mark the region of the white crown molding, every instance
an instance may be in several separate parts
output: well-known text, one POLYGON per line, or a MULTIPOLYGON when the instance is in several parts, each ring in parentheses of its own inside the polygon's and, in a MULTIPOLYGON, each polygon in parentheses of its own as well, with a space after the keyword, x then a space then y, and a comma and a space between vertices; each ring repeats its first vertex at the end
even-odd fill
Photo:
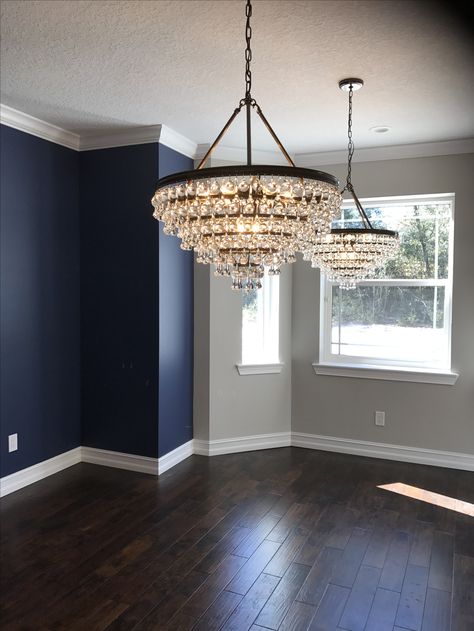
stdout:
MULTIPOLYGON (((158 142, 197 161, 202 158, 209 145, 196 143, 165 125, 154 125, 85 133, 81 135, 64 129, 0 103, 0 122, 5 125, 69 148, 78 151, 84 151, 158 142)), ((436 142, 366 148, 357 148, 353 162, 361 162, 428 157, 469 153, 474 153, 474 138, 436 142)), ((346 150, 329 152, 295 153, 291 155, 297 166, 309 168, 324 165, 345 164, 347 157, 346 150)), ((246 152, 244 148, 229 147, 218 145, 212 155, 211 162, 212 166, 222 166, 246 163, 246 152)), ((255 164, 283 165, 288 164, 280 151, 253 150, 252 154, 255 164)))
POLYGON ((198 147, 198 144, 170 128, 165 125, 161 125, 161 133, 159 139, 160 143, 176 151, 193 159, 195 159, 198 147))
POLYGON ((136 127, 113 130, 106 132, 103 131, 83 134, 80 138, 80 150, 85 151, 151 143, 160 143, 180 153, 189 157, 194 158, 197 148, 197 144, 179 133, 164 125, 159 124, 150 126, 136 127))
POLYGON ((132 454, 93 448, 82 446, 82 462, 117 468, 156 475, 158 475, 158 458, 148 457, 132 454))
POLYGON ((0 498, 36 482, 76 464, 80 463, 82 455, 80 446, 71 450, 49 459, 36 464, 4 477, 0 479, 0 498))
MULTIPOLYGON (((474 153, 474 139, 468 139, 452 140, 436 142, 366 148, 357 148, 353 162, 365 162, 430 157, 470 153, 474 153)), ((308 168, 325 165, 345 164, 347 160, 347 150, 342 151, 303 153, 295 154, 296 166, 308 168)))
POLYGON ((94 132, 82 134, 80 138, 80 151, 85 151, 110 148, 141 144, 158 143, 160 138, 162 125, 151 125, 153 126, 136 127, 94 132))
POLYGON ((80 146, 80 139, 79 135, 46 122, 0 103, 0 122, 7 126, 63 146, 78 151, 80 146))
POLYGON ((191 440, 186 443, 178 447, 172 451, 166 454, 158 459, 158 475, 162 474, 169 469, 173 467, 189 457, 194 454, 194 440, 191 440))
POLYGON ((417 447, 405 446, 326 436, 296 432, 292 432, 292 446, 304 448, 350 454, 369 457, 436 466, 470 471, 474 471, 474 454, 469 454, 428 449, 417 447))
POLYGON ((91 132, 80 135, 29 115, 0 103, 0 122, 5 125, 77 151, 84 151, 158 142, 176 151, 194 159, 197 149, 197 144, 189 139, 168 127, 160 124, 156 125, 91 132))

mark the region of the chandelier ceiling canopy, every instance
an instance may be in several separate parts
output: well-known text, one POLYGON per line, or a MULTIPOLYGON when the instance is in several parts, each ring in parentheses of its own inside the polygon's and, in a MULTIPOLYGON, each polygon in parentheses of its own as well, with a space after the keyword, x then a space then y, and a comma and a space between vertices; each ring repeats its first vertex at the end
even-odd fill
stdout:
POLYGON ((250 290, 261 287, 261 279, 267 266, 270 274, 279 274, 282 264, 293 262, 300 243, 308 243, 313 234, 329 233, 331 221, 339 214, 342 197, 338 189, 338 180, 332 175, 315 170, 297 168, 251 93, 252 79, 250 64, 252 59, 250 18, 252 14, 251 1, 246 1, 245 95, 195 170, 179 173, 160 179, 153 199, 154 217, 164 223, 164 233, 180 237, 182 249, 196 251, 198 262, 214 264, 216 275, 232 277, 232 288, 250 290), (244 107, 246 112, 246 136, 247 164, 242 166, 204 168, 207 161, 233 121, 244 107), (288 162, 290 166, 252 165, 251 122, 251 110, 255 110, 288 162))

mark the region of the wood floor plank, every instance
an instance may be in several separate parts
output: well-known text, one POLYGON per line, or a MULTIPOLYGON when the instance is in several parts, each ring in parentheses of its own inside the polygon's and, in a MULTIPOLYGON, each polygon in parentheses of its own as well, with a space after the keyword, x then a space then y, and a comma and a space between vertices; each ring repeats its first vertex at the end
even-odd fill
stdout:
POLYGON ((295 601, 290 608, 281 625, 280 626, 279 631, 307 631, 316 612, 316 607, 307 603, 295 601))
POLYGON ((354 528, 350 538, 338 562, 335 567, 331 578, 331 582, 340 586, 352 588, 355 579, 357 575, 368 546, 369 541, 371 537, 371 532, 364 529, 354 528))
POLYGON ((339 622, 339 626, 352 631, 364 631, 376 592, 381 572, 379 568, 368 566, 361 566, 358 573, 339 622))
MULTIPOLYGON (((451 625, 451 593, 430 588, 428 588, 426 598, 423 620, 422 631, 450 631, 451 625)), ((458 631, 454 629, 452 631, 458 631)))
POLYGON ((458 515, 456 523, 455 536, 455 553, 467 557, 474 557, 474 547, 473 524, 473 517, 462 515, 458 515))
POLYGON ((284 575, 287 570, 307 538, 309 533, 304 529, 296 526, 289 534, 278 550, 264 569, 265 573, 271 574, 280 577, 284 575))
POLYGON ((257 496, 254 503, 253 503, 239 521, 239 526, 244 527, 253 528, 267 514, 280 498, 280 496, 274 493, 269 493, 262 496, 257 496))
POLYGON ((193 571, 172 589, 168 589, 157 605, 141 620, 137 627, 137 631, 151 631, 155 629, 164 627, 170 619, 182 606, 206 579, 206 574, 193 571))
POLYGON ((217 631, 240 603, 243 597, 237 593, 223 591, 214 603, 200 619, 194 628, 194 631, 217 631))
MULTIPOLYGON (((190 617, 197 619, 209 608, 243 565, 247 560, 243 557, 228 555, 222 562, 216 570, 205 580, 184 605, 181 612, 190 617)), ((172 618, 170 625, 174 622, 172 618)))
POLYGON ((376 567, 381 569, 383 568, 392 538, 392 531, 388 528, 376 528, 373 532, 363 559, 363 564, 366 565, 376 567))
POLYGON ((409 564, 426 567, 429 567, 431 558, 431 552, 433 544, 434 532, 433 526, 423 523, 419 523, 417 526, 417 532, 410 553, 409 560, 409 564))
POLYGON ((341 549, 328 548, 324 548, 314 565, 307 576, 297 596, 297 600, 311 605, 318 606, 323 596, 328 584, 332 578, 336 564, 340 561, 342 554, 341 549))
POLYGON ((428 585, 429 583, 429 588, 452 592, 453 568, 453 536, 450 534, 436 531, 434 534, 428 585))
POLYGON ((229 553, 233 552, 238 545, 246 538, 251 531, 250 528, 237 526, 228 532, 204 557, 196 566, 195 570, 212 574, 222 561, 229 553))
POLYGON ((184 610, 180 610, 171 618, 165 626, 162 626, 160 631, 191 631, 195 626, 196 622, 196 618, 185 613, 184 610))
POLYGON ((408 563, 407 567, 395 622, 398 626, 407 628, 413 631, 420 631, 422 624, 423 614, 429 573, 428 568, 409 564, 408 563))
POLYGON ((267 539, 281 544, 286 538, 294 527, 299 525, 300 522, 308 511, 311 510, 311 506, 306 504, 294 503, 276 525, 268 535, 267 539))
POLYGON ((334 521, 334 525, 330 533, 326 543, 327 547, 337 548, 344 550, 351 537, 354 528, 357 520, 357 515, 355 511, 344 506, 337 506, 336 504, 335 510, 332 514, 334 521))
POLYGON ((222 631, 246 631, 250 628, 279 582, 280 578, 269 575, 261 574, 251 587, 222 627, 222 631))
POLYGON ((366 625, 365 631, 392 631, 399 602, 400 594, 393 591, 378 588, 375 595, 366 625))
POLYGON ((319 511, 318 519, 311 530, 308 537, 295 558, 295 562, 312 566, 321 552, 326 543, 333 526, 333 522, 326 518, 327 506, 319 511))
POLYGON ((331 631, 335 630, 347 600, 351 589, 329 584, 325 592, 320 604, 309 628, 310 631, 331 631))
POLYGON ((294 563, 291 564, 256 620, 257 624, 270 629, 278 629, 291 605, 299 591, 310 569, 308 566, 300 565, 294 563))
POLYGON ((452 608, 453 608, 453 631, 472 631, 474 628, 474 557, 455 554, 454 559, 454 578, 452 608))
POLYGON ((245 557, 250 557, 269 534, 279 521, 282 518, 272 513, 268 513, 259 523, 234 551, 234 554, 245 557))
POLYGON ((410 536, 407 532, 401 531, 397 531, 394 535, 389 550, 387 554, 382 573, 379 586, 385 589, 401 592, 410 550, 410 536))
POLYGON ((227 587, 228 590, 242 595, 245 595, 265 567, 281 545, 277 542, 265 540, 257 549, 241 568, 227 587))

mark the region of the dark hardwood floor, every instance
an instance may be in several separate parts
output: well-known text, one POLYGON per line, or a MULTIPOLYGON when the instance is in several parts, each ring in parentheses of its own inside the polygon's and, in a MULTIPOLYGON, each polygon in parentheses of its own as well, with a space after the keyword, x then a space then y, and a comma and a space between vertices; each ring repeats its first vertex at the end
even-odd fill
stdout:
POLYGON ((379 489, 376 485, 401 482, 474 503, 474 477, 472 473, 293 448, 288 448, 207 458, 194 456, 157 479, 147 475, 84 464, 78 465, 2 499, 2 534, 1 572, 2 630, 69 631, 229 630, 332 631, 474 631, 474 518, 379 489))

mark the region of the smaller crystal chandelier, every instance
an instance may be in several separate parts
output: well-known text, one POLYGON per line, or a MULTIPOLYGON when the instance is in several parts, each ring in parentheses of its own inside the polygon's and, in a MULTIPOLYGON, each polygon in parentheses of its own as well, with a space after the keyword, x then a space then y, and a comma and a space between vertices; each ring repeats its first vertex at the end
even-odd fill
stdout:
POLYGON ((358 210, 363 228, 334 228, 328 233, 315 232, 313 237, 302 246, 303 258, 311 262, 312 267, 319 267, 330 279, 346 289, 353 289, 359 280, 363 279, 395 254, 399 245, 398 233, 390 230, 374 228, 355 192, 351 179, 351 170, 354 151, 354 144, 352 138, 352 107, 353 91, 361 88, 364 82, 360 79, 350 78, 339 81, 339 89, 349 92, 348 137, 348 169, 346 183, 341 195, 346 191, 350 193, 358 210))
POLYGON ((250 20, 252 13, 251 1, 246 0, 245 95, 195 170, 178 173, 160 179, 153 197, 154 217, 164 223, 164 234, 179 236, 181 240, 181 249, 196 251, 198 262, 214 264, 216 276, 231 276, 233 289, 251 290, 260 288, 265 266, 270 274, 279 274, 281 265, 295 261, 299 244, 316 232, 323 234, 329 231, 332 219, 339 214, 342 197, 339 192, 337 179, 332 175, 315 170, 296 167, 294 163, 251 94, 252 76, 250 66, 252 57, 250 20), (210 168, 203 168, 220 140, 242 109, 246 110, 246 129, 247 165, 210 168), (251 122, 252 108, 256 112, 288 162, 290 166, 252 165, 251 122))

